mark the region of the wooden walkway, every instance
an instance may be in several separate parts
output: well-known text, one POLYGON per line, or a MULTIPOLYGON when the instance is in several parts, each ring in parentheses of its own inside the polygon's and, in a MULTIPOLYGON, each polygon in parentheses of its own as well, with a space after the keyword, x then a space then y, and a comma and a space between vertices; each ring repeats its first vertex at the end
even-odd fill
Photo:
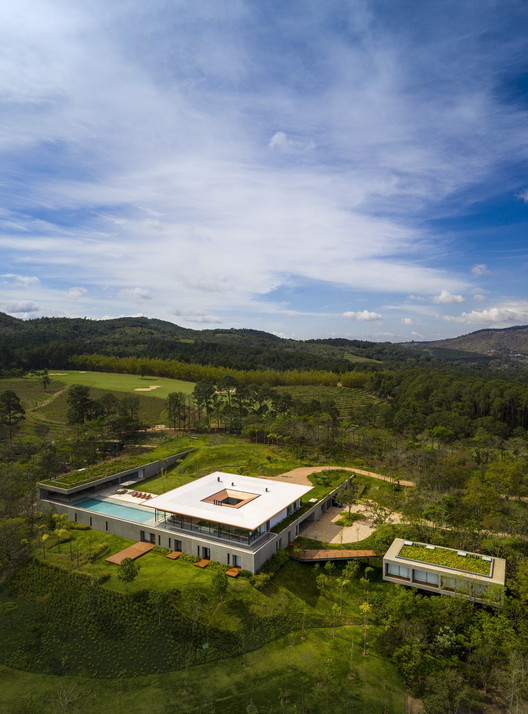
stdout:
POLYGON ((107 558, 105 561, 119 565, 126 558, 130 558, 134 560, 149 551, 154 547, 154 544, 146 542, 138 542, 133 545, 107 558))
POLYGON ((290 551, 290 558, 306 562, 329 561, 341 561, 377 557, 377 552, 370 550, 339 550, 335 549, 327 550, 312 550, 302 550, 300 554, 290 551))

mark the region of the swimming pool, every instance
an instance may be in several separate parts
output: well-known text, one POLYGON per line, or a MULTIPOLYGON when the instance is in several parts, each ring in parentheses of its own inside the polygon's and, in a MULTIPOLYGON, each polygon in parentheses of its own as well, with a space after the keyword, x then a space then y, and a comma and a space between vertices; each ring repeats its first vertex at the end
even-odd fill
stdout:
POLYGON ((87 509, 95 512, 117 517, 127 520, 139 523, 146 523, 154 518, 154 512, 147 512, 134 507, 108 501, 104 501, 97 499, 86 499, 74 505, 77 507, 87 509))

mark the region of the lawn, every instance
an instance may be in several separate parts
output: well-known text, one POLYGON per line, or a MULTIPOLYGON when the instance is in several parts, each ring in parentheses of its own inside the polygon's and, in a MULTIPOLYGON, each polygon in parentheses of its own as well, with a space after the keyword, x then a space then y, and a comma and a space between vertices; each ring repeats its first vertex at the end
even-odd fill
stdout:
POLYGON ((185 394, 192 394, 195 385, 191 382, 158 377, 111 373, 70 370, 56 370, 50 369, 49 374, 52 379, 56 378, 67 384, 80 384, 108 391, 116 391, 164 399, 172 392, 181 392, 185 394), (152 385, 160 385, 157 389, 139 393, 136 389, 145 389, 152 385))
MULTIPOLYGON (((152 426, 165 422, 165 416, 166 402, 158 396, 149 396, 141 393, 137 393, 138 399, 138 420, 147 426, 152 426)), ((67 422, 68 402, 67 404, 68 390, 66 389, 49 403, 35 409, 34 414, 35 418, 42 418, 52 422, 64 424, 67 422)), ((90 398, 94 400, 99 400, 106 394, 110 393, 119 400, 123 399, 124 395, 123 391, 94 388, 90 386, 90 398)))
POLYGON ((90 679, 86 677, 44 675, 19 671, 0 665, 0 710, 6 714, 24 714, 37 711, 41 714, 55 714, 60 711, 100 714, 103 701, 105 711, 132 714, 165 714, 169 712, 231 714, 238 712, 276 714, 318 714, 322 712, 329 714, 402 714, 405 710, 405 692, 393 667, 386 661, 371 653, 369 657, 362 657, 361 636, 353 627, 338 628, 335 639, 325 628, 307 631, 303 640, 298 636, 288 635, 247 654, 197 666, 188 670, 116 679, 90 679))
MULTIPOLYGON (((70 530, 71 540, 60 545, 60 553, 53 535, 47 540, 50 544, 44 552, 41 546, 35 549, 36 557, 50 565, 56 566, 68 571, 77 571, 94 577, 109 576, 104 583, 104 587, 115 592, 123 593, 127 590, 117 576, 119 571, 118 566, 107 562, 106 558, 132 545, 133 541, 119 536, 90 529, 90 530, 70 530), (89 562, 90 556, 103 544, 109 548, 95 561, 89 562), (79 553, 80 568, 77 565, 77 553, 79 553)), ((137 563, 140 567, 140 575, 127 587, 130 594, 146 588, 150 590, 170 590, 183 587, 209 587, 214 572, 209 569, 202 570, 189 563, 167 559, 163 554, 151 551, 137 559, 137 563)))

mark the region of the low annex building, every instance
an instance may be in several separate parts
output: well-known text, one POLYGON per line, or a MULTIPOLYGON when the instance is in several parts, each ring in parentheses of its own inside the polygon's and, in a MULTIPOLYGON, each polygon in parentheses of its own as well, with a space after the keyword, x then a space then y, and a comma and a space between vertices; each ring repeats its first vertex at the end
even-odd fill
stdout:
POLYGON ((464 598, 474 601, 491 604, 500 602, 504 593, 506 561, 504 559, 455 549, 396 538, 390 546, 383 559, 383 579, 390 582, 402 584, 426 591, 464 598))

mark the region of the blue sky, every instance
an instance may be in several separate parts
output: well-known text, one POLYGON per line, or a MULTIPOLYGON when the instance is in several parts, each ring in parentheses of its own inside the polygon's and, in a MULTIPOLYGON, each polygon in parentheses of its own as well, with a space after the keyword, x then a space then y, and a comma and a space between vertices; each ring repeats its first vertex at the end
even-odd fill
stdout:
POLYGON ((0 7, 0 310, 25 319, 45 315, 100 318, 141 314, 196 328, 251 327, 298 339, 332 336, 391 341, 438 339, 484 328, 528 324, 527 268, 528 264, 528 6, 515 0, 440 0, 436 2, 371 0, 164 0, 92 0, 88 4, 57 0, 4 0, 0 7))

